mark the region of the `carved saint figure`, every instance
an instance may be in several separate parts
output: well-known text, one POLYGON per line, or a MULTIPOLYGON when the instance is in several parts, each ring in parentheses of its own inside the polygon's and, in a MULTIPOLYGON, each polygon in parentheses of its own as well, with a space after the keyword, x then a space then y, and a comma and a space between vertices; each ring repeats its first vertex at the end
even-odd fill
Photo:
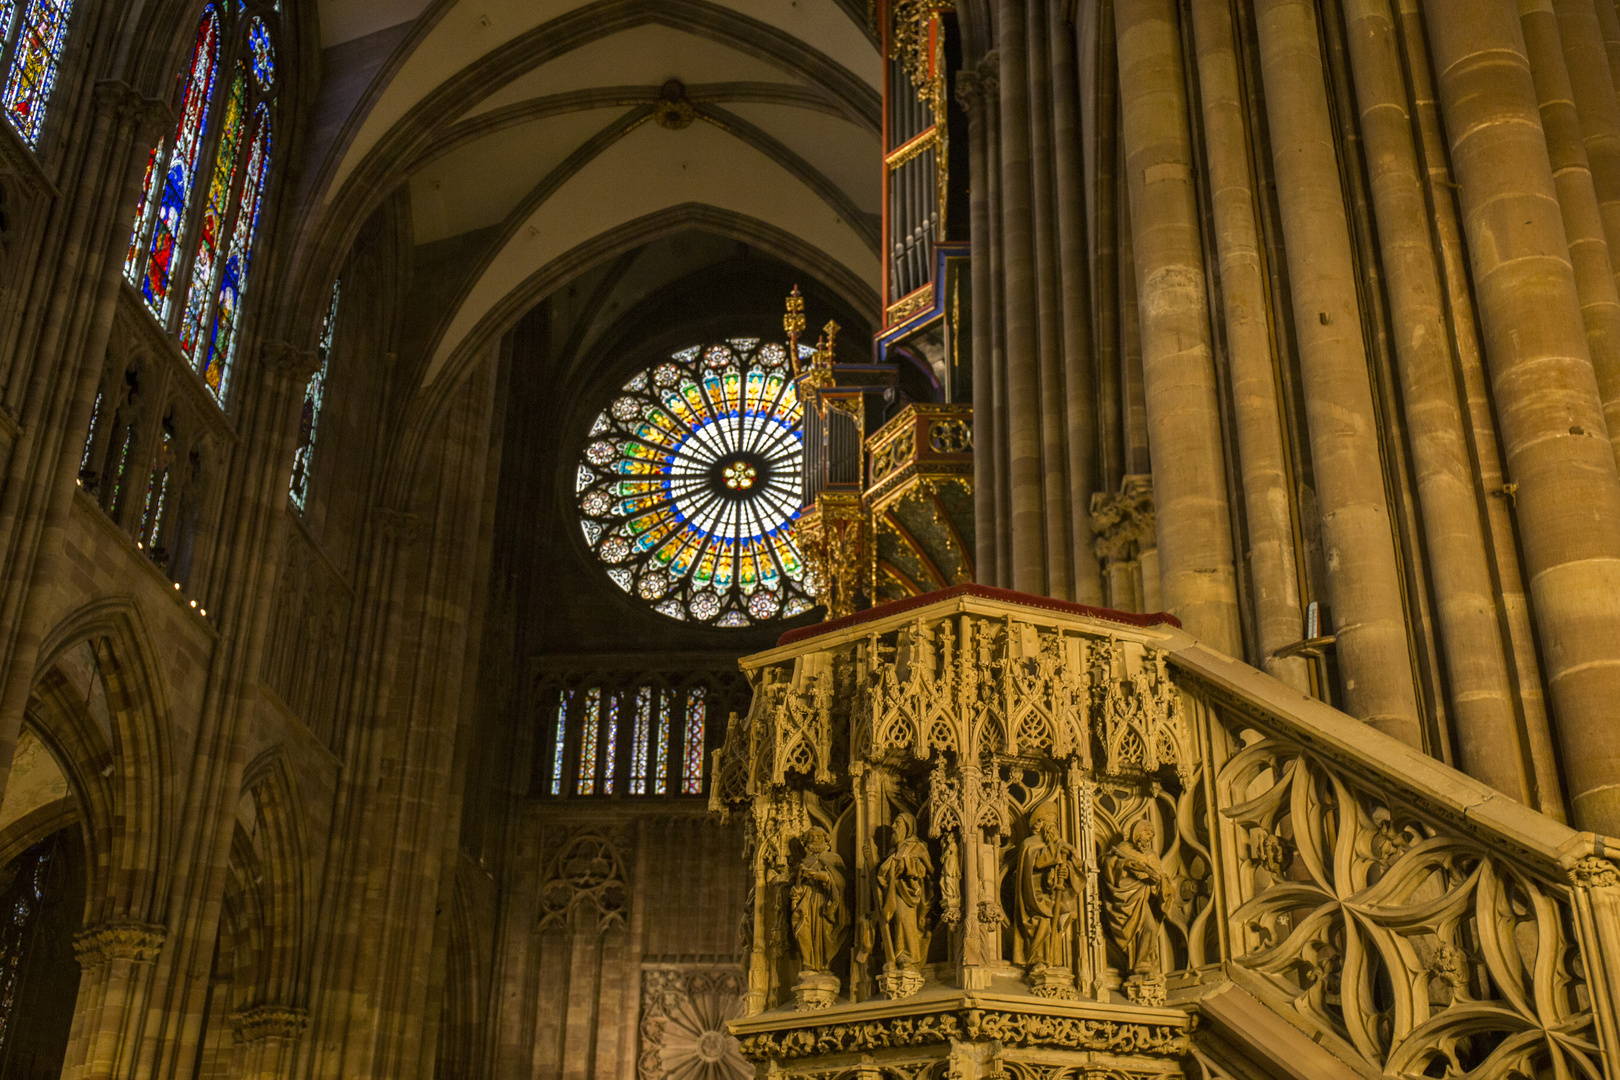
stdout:
POLYGON ((790 893, 793 931, 804 968, 809 971, 828 972, 847 925, 848 914, 845 897, 845 870, 842 858, 830 850, 830 842, 826 830, 813 826, 802 837, 805 852, 797 871, 790 893))
POLYGON ((908 813, 899 813, 893 821, 893 849, 877 870, 882 915, 889 927, 889 961, 899 967, 914 967, 926 958, 923 942, 929 906, 928 887, 933 868, 932 859, 925 843, 916 837, 915 817, 908 813))
POLYGON ((1125 955, 1128 970, 1136 974, 1159 974, 1159 933, 1161 917, 1157 909, 1164 887, 1163 869, 1154 851, 1155 829, 1150 821, 1142 819, 1131 825, 1122 839, 1113 846, 1104 859, 1103 868, 1107 889, 1105 912, 1111 934, 1125 955))
POLYGON ((1062 839, 1059 830, 1057 807, 1049 803, 1036 810, 1031 821, 1033 832, 1023 843, 1019 854, 1017 908, 1019 930, 1023 940, 1025 963, 1066 969, 1071 963, 1070 947, 1079 909, 1079 891, 1083 871, 1074 847, 1062 839))

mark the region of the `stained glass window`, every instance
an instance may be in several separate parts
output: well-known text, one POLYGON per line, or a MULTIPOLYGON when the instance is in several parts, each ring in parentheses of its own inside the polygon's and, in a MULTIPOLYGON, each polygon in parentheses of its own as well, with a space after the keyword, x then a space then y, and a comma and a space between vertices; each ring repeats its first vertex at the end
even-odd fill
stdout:
POLYGON ((650 687, 642 687, 637 694, 635 723, 631 751, 631 771, 629 789, 630 794, 647 794, 649 744, 651 728, 652 692, 650 687))
POLYGON ((562 794, 563 773, 565 762, 565 748, 567 729, 567 716, 569 704, 574 695, 567 692, 560 692, 556 703, 553 730, 554 744, 549 792, 552 796, 562 794))
POLYGON ((601 772, 602 780, 601 787, 602 793, 610 795, 616 792, 618 749, 618 739, 621 715, 621 701, 619 696, 615 694, 609 697, 604 724, 602 766, 601 772))
POLYGON ((274 55, 269 32, 262 19, 254 17, 250 24, 248 36, 249 55, 252 71, 256 82, 261 90, 268 89, 274 81, 275 73, 274 55))
POLYGON ((254 15, 239 4, 214 4, 205 9, 196 35, 175 134, 151 153, 126 258, 125 275, 138 286, 150 312, 172 333, 216 399, 223 404, 228 394, 254 242, 266 195, 273 145, 272 121, 277 71, 273 40, 276 17, 267 8, 254 15), (222 96, 213 93, 224 72, 230 82, 222 96))
POLYGON ((224 401, 235 352, 242 297, 245 292, 253 239, 256 232, 270 156, 270 136, 267 110, 261 104, 256 124, 257 131, 249 158, 230 246, 220 277, 216 300, 214 320, 205 355, 198 364, 199 372, 217 399, 224 401))
POLYGON ((688 692, 686 704, 686 715, 681 794, 701 794, 703 774, 706 714, 706 700, 703 690, 693 689, 688 692))
MULTIPOLYGON (((73 0, 24 0, 17 38, 0 102, 8 119, 27 144, 36 145, 45 118, 46 108, 58 74, 73 0)), ((12 4, 7 3, 3 22, 9 24, 12 4)), ((9 25, 0 27, 0 42, 9 29, 9 25)))
POLYGON ((100 418, 103 397, 103 393, 98 390, 94 403, 84 450, 82 455, 80 472, 81 478, 85 476, 89 470, 91 457, 95 440, 95 434, 100 418))
POLYGON ((727 342, 685 349, 630 380, 591 427, 576 482, 584 536, 614 582, 671 618, 722 627, 744 627, 808 610, 813 604, 802 588, 805 567, 790 530, 798 515, 803 471, 802 412, 782 346, 735 338, 727 342))
POLYGON ((301 414, 298 440, 290 483, 289 495, 296 508, 305 510, 310 476, 310 469, 319 418, 323 403, 331 349, 334 339, 341 284, 340 280, 334 282, 318 345, 320 366, 307 384, 301 414))
POLYGON ((653 787, 652 794, 665 794, 668 790, 669 744, 671 736, 671 719, 674 713, 675 695, 666 689, 661 695, 657 729, 654 741, 653 787))
POLYGON ((596 771, 598 740, 600 723, 600 710, 601 688, 592 688, 586 693, 584 706, 578 780, 576 790, 580 795, 590 795, 596 793, 596 771))
POLYGON ((166 152, 161 143, 148 162, 147 185, 138 213, 131 241, 131 257, 126 263, 126 274, 132 282, 139 280, 143 298, 155 317, 165 320, 170 310, 175 260, 185 234, 200 152, 207 130, 218 66, 220 21, 212 5, 204 11, 195 40, 175 134, 161 169, 157 159, 166 152), (152 230, 143 273, 134 256, 148 227, 152 230), (156 203, 156 216, 149 226, 147 219, 156 203))

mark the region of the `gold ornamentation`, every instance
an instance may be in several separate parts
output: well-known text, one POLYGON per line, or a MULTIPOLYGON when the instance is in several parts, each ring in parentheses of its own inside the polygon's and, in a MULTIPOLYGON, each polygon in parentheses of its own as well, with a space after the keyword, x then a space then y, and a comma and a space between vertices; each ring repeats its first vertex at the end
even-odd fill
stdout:
POLYGON ((955 418, 936 419, 930 423, 928 431, 929 448, 937 453, 960 454, 973 452, 972 424, 970 420, 955 418))
POLYGON ((653 119, 660 126, 669 130, 679 130, 689 127, 696 118, 696 110, 688 98, 684 84, 679 79, 670 79, 662 86, 660 96, 653 106, 653 119))
POLYGON ((933 285, 929 283, 896 302, 887 309, 887 323, 892 327, 933 306, 933 285))

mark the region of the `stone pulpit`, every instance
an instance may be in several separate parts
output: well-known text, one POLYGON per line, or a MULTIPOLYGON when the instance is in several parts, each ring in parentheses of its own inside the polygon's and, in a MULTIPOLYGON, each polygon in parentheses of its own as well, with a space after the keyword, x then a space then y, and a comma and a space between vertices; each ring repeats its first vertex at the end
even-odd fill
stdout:
POLYGON ((786 634, 777 648, 742 661, 755 693, 747 717, 733 718, 713 769, 712 806, 745 817, 751 894, 745 937, 747 1007, 730 1028, 761 1076, 823 1080, 1092 1080, 1146 1077, 1600 1076, 1615 1049, 1620 977, 1613 962, 1620 882, 1602 838, 1572 832, 1186 635, 1169 616, 1133 616, 966 584, 786 634))

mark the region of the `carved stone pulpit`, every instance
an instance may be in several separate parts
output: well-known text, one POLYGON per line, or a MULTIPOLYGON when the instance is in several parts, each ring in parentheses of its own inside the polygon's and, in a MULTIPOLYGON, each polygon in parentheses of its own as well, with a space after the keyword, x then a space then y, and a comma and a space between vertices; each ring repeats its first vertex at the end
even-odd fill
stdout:
POLYGON ((962 586, 792 633, 774 650, 743 660, 756 692, 748 717, 734 721, 716 758, 712 799, 717 810, 747 812, 753 880, 746 1016, 733 1025, 748 1058, 778 1066, 835 1052, 859 1054, 905 1046, 917 1067, 1020 1045, 1135 1076, 1176 1075, 1187 1048, 1188 1015, 1167 1005, 1167 977, 1211 930, 1199 916, 1212 885, 1209 854, 1174 827, 1196 798, 1197 741, 1158 645, 1173 618, 1108 613, 978 586, 962 586))

